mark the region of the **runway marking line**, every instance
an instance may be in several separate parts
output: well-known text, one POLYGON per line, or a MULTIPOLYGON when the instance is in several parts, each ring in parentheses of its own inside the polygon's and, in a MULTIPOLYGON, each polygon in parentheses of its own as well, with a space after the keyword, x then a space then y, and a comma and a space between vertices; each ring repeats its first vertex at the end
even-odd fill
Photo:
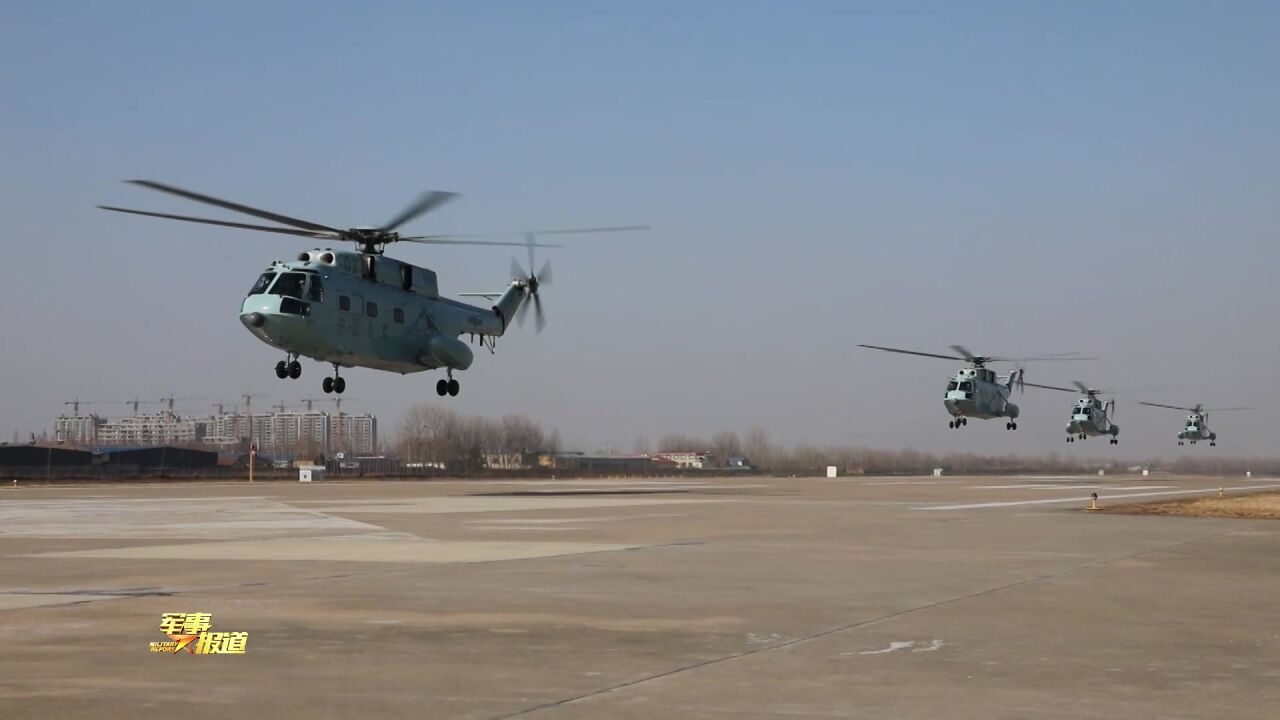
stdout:
MULTIPOLYGON (((914 507, 913 510, 943 511, 997 508, 1033 505, 1087 502, 1091 500, 1091 496, 1075 496, 1077 497, 992 502, 914 507)), ((1196 490, 1192 489, 1151 492, 1128 493, 1105 495, 1099 493, 1098 500, 1111 500, 1128 498, 1179 495, 1192 495, 1218 493, 1218 488, 1205 488, 1196 490)), ((1242 491, 1280 488, 1280 484, 1240 486, 1222 488, 1223 491, 1242 491)))

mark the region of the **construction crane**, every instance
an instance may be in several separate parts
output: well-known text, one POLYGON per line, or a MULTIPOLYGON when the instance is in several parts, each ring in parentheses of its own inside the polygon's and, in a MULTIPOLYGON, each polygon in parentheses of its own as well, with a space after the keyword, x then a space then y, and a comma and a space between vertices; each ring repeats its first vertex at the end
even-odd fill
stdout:
POLYGON ((81 401, 77 398, 73 400, 64 402, 64 406, 71 406, 73 409, 74 416, 79 417, 80 415, 80 406, 83 405, 87 406, 108 404, 107 402, 97 401, 81 401))
POLYGON ((307 397, 299 400, 304 403, 309 413, 313 411, 313 402, 320 400, 330 400, 333 398, 317 398, 307 397))
POLYGON ((161 398, 158 402, 166 403, 169 416, 174 416, 174 409, 175 401, 185 402, 199 400, 202 398, 194 398, 188 397, 178 398, 170 394, 169 396, 161 398))
POLYGON ((124 402, 126 405, 130 405, 133 409, 133 413, 135 416, 139 414, 139 406, 144 405, 151 405, 162 401, 139 400, 136 395, 133 400, 124 402))

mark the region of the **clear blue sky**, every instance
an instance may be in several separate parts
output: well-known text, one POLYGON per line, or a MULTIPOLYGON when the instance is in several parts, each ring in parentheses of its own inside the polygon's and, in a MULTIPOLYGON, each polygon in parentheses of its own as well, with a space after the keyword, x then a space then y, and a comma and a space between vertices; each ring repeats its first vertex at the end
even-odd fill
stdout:
MULTIPOLYGON (((1125 454, 1173 451, 1178 414, 1135 407, 1133 400, 1259 406, 1259 411, 1216 417, 1222 454, 1274 452, 1280 418, 1277 227, 1280 7, 1272 3, 762 3, 118 3, 10 3, 0 10, 0 128, 5 138, 0 190, 6 237, 0 296, 7 313, 0 404, 0 437, 48 427, 64 400, 191 395, 190 413, 252 389, 289 404, 318 392, 324 366, 310 363, 302 380, 284 384, 271 373, 278 353, 255 341, 236 320, 240 300, 262 266, 302 249, 294 239, 105 214, 96 203, 189 213, 201 207, 118 183, 126 177, 153 178, 331 224, 380 223, 424 188, 454 190, 466 195, 412 231, 481 231, 570 224, 652 223, 650 233, 577 239, 554 256, 557 279, 546 295, 552 322, 546 333, 515 332, 465 374, 457 409, 480 414, 524 412, 559 428, 574 446, 629 448, 635 436, 766 426, 778 440, 1009 451, 1061 449, 1068 395, 1029 393, 1016 437, 995 422, 950 434, 940 397, 953 364, 857 351, 859 341, 941 351, 956 341, 983 353, 1090 352, 1097 363, 1032 368, 1032 380, 1165 390, 1126 398, 1119 415, 1125 454)), ((397 254, 437 270, 447 293, 500 288, 509 259, 501 249, 410 248, 397 254)), ((349 408, 377 411, 390 431, 414 400, 435 400, 433 373, 404 377, 350 370, 349 408)))

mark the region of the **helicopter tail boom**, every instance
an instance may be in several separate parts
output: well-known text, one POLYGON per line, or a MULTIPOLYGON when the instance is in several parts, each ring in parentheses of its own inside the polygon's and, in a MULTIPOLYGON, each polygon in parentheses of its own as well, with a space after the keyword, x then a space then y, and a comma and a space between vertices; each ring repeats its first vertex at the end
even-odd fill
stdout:
POLYGON ((502 294, 492 308, 500 323, 500 330, 499 335, 503 335, 510 325, 527 294, 525 287, 513 282, 502 294))

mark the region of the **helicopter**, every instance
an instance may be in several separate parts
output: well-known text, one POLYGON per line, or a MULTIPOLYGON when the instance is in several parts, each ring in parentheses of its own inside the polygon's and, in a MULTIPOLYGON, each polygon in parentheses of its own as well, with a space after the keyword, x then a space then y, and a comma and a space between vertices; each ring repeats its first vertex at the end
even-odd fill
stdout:
MULTIPOLYGON (((1099 400, 1099 396, 1106 391, 1091 388, 1079 381, 1073 381, 1074 385, 1083 396, 1078 399, 1072 410, 1072 414, 1066 426, 1067 438, 1068 443, 1086 439, 1091 436, 1110 435, 1110 445, 1118 445, 1118 437, 1119 427, 1113 421, 1115 414, 1115 398, 1099 400)), ((1030 383, 1025 384, 1029 386, 1044 389, 1077 393, 1076 389, 1030 383)))
POLYGON ((1016 362, 1046 360, 1082 360, 1091 358, 1074 357, 1079 353, 1070 353, 1040 357, 1014 358, 975 355, 961 345, 950 346, 958 355, 947 355, 860 344, 859 347, 897 353, 952 360, 968 361, 968 367, 958 370, 949 383, 944 398, 944 405, 952 418, 948 426, 954 429, 967 425, 969 417, 982 419, 1007 418, 1006 430, 1016 430, 1020 408, 1008 400, 1015 386, 1021 389, 1024 385, 1024 369, 1019 367, 1000 378, 985 365, 995 362, 1016 362))
POLYGON ((1209 411, 1220 412, 1246 410, 1253 408, 1242 407, 1206 409, 1200 403, 1191 408, 1155 403, 1142 402, 1138 404, 1154 407, 1186 411, 1191 413, 1187 418, 1185 426, 1177 435, 1179 447, 1188 442, 1193 445, 1202 440, 1208 440, 1211 447, 1216 446, 1217 435, 1211 431, 1208 426, 1209 411))
POLYGON ((135 185, 274 222, 277 227, 99 205, 102 210, 317 239, 346 241, 355 244, 355 251, 318 248, 302 251, 291 261, 274 261, 259 275, 241 304, 239 318, 246 329, 261 341, 287 354, 275 367, 276 377, 296 379, 302 375, 301 357, 331 364, 334 375, 323 378, 323 392, 342 394, 347 386, 339 368, 362 367, 404 374, 443 368, 447 376, 437 381, 437 395, 457 396, 461 387, 453 372, 469 369, 475 354, 460 337, 466 335, 472 342, 496 353, 496 339, 506 333, 512 320, 522 325, 532 304, 539 333, 547 324, 539 291, 552 280, 549 260, 534 274, 535 249, 562 246, 536 242, 536 236, 643 230, 648 226, 624 226, 463 235, 400 235, 398 228, 458 196, 453 192, 428 191, 382 226, 342 229, 263 210, 149 180, 128 180, 135 185), (501 293, 465 293, 461 296, 482 297, 492 302, 487 308, 440 296, 436 272, 383 255, 387 245, 398 242, 526 247, 529 263, 527 271, 513 257, 509 282, 501 293), (524 234, 524 242, 484 240, 474 238, 524 234))

